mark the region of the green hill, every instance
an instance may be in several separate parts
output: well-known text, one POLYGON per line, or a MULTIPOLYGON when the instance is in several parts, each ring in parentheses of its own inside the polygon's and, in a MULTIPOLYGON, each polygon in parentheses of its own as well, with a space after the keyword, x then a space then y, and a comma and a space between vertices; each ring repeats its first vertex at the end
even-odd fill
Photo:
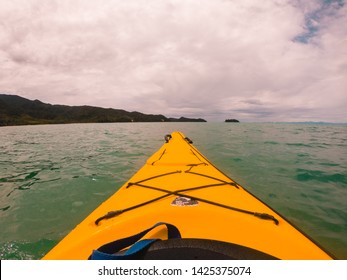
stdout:
POLYGON ((202 119, 190 119, 182 117, 180 119, 168 118, 163 115, 144 114, 139 112, 130 112, 119 109, 104 108, 89 106, 77 106, 55 105, 44 103, 38 100, 31 100, 15 95, 0 94, 0 126, 17 125, 40 124, 80 123, 95 123, 118 122, 189 122, 193 121, 206 122, 202 119))

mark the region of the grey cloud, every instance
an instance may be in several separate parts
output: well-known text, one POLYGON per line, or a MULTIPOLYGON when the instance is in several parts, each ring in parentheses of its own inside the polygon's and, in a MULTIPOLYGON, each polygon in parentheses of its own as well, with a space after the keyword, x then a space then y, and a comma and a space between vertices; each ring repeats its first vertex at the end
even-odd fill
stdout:
POLYGON ((85 104, 134 110, 150 113, 165 113, 170 116, 186 115, 218 120, 233 117, 248 121, 261 120, 294 119, 303 120, 302 116, 330 121, 347 121, 345 112, 346 98, 347 56, 344 41, 347 36, 347 13, 346 6, 341 5, 320 11, 319 27, 305 44, 292 39, 307 31, 307 17, 322 7, 322 1, 315 0, 301 1, 206 1, 181 0, 172 1, 150 0, 118 1, 110 0, 98 1, 62 1, 14 0, 0 2, 0 19, 7 19, 0 26, 0 90, 48 102, 75 105, 85 104), (296 109, 307 110, 307 114, 295 114, 296 109))

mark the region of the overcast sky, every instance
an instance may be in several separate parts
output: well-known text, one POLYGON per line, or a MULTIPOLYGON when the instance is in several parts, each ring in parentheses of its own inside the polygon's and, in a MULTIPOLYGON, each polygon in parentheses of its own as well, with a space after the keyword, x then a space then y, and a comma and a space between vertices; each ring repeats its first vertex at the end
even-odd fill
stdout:
POLYGON ((347 4, 342 0, 133 0, 0 0, 0 93, 15 94, 53 104, 86 105, 116 108, 146 113, 163 114, 168 117, 202 117, 209 121, 223 121, 227 118, 236 118, 242 121, 316 121, 347 122, 347 4))

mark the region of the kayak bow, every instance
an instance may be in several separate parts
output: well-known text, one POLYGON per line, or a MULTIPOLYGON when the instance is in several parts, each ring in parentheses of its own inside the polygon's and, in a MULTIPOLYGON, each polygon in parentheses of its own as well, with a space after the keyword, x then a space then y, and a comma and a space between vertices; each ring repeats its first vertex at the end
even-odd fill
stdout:
POLYGON ((279 214, 220 171, 195 148, 191 140, 178 131, 165 136, 166 143, 148 159, 145 165, 113 195, 96 209, 47 254, 43 259, 93 259, 93 249, 106 256, 126 256, 126 258, 161 259, 332 259, 331 255, 279 214), (135 249, 125 250, 130 244, 137 241, 135 249), (124 249, 122 253, 115 253, 124 249))

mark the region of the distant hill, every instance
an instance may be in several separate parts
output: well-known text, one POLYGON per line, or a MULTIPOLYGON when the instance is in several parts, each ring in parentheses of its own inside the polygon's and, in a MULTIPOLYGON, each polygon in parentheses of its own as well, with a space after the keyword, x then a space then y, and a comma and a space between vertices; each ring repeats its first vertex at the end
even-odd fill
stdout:
POLYGON ((0 126, 17 125, 40 124, 80 123, 96 123, 119 122, 207 122, 202 119, 191 119, 182 117, 178 119, 172 118, 168 118, 163 115, 144 114, 139 112, 130 112, 119 109, 104 108, 89 106, 77 106, 55 105, 44 103, 38 100, 31 100, 15 95, 0 94, 0 126))
POLYGON ((239 123, 239 120, 235 119, 226 119, 225 122, 230 122, 239 123))
POLYGON ((169 118, 169 121, 174 122, 205 122, 207 121, 201 118, 196 119, 192 118, 189 118, 181 117, 179 118, 169 118))

